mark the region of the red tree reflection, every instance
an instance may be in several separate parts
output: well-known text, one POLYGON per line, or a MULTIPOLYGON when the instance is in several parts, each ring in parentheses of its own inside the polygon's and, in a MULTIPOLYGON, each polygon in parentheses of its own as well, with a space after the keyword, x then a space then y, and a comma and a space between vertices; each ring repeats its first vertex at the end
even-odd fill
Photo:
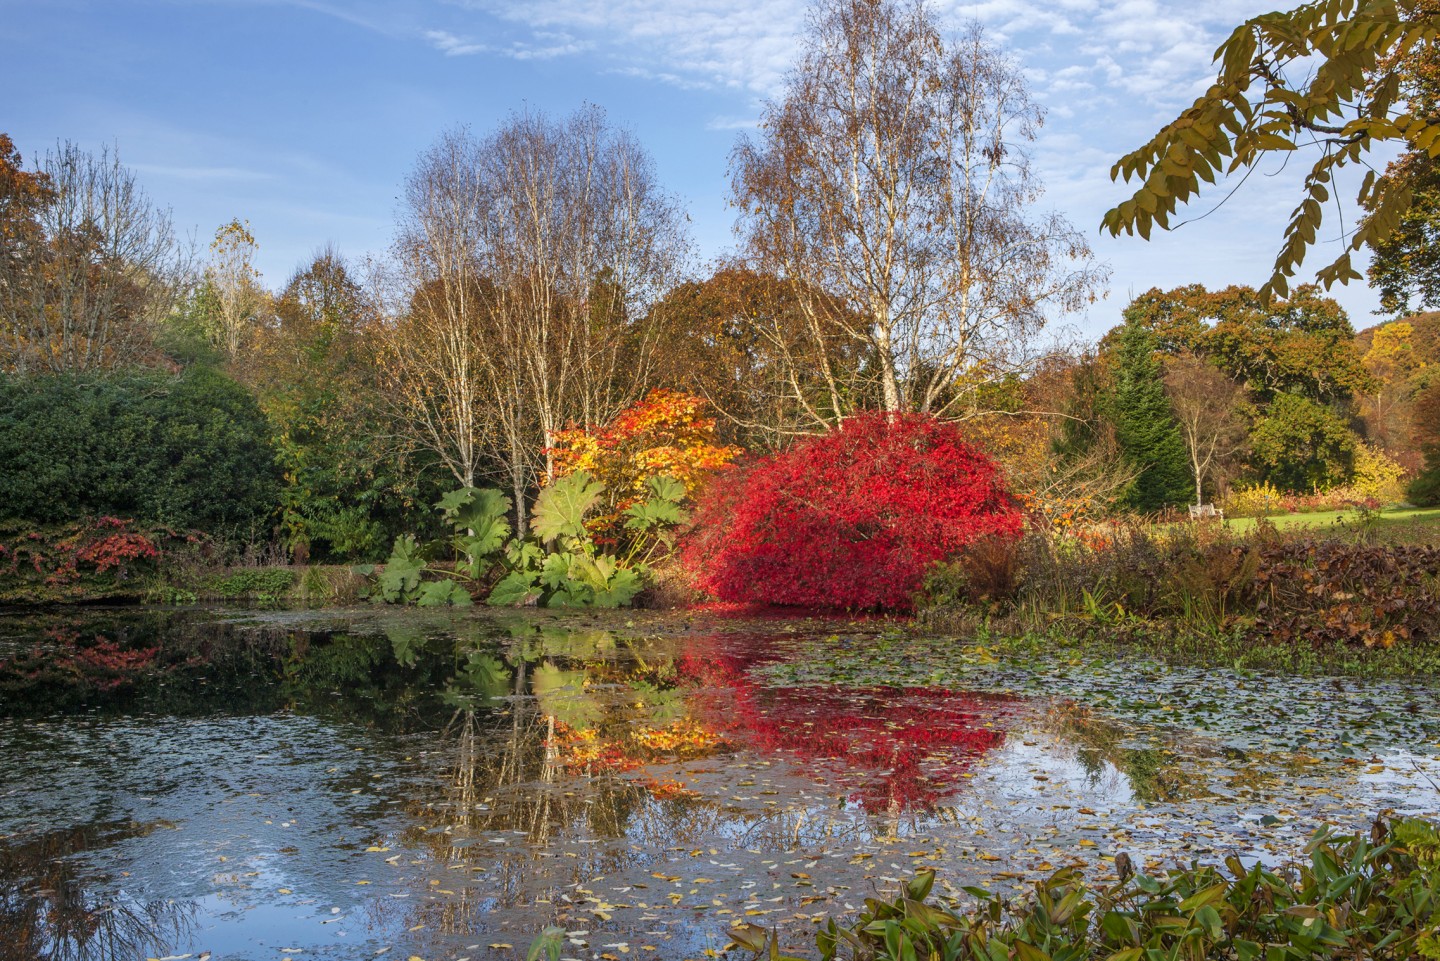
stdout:
POLYGON ((681 659, 678 672, 698 688, 691 701, 691 713, 718 735, 757 751, 785 753, 811 766, 815 776, 849 786, 848 799, 873 814, 932 808, 951 793, 982 755, 1004 742, 1004 728, 1018 704, 1013 698, 928 687, 889 688, 767 687, 756 682, 747 671, 765 658, 763 652, 748 653, 731 637, 704 644, 681 659))

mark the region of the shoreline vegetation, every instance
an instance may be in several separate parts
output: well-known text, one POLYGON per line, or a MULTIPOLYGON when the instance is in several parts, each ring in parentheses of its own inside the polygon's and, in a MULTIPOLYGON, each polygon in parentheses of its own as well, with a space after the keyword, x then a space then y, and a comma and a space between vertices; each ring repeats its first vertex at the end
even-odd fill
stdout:
MULTIPOLYGON (((1043 652, 1081 660, 1136 656, 1173 663, 1318 676, 1401 677, 1440 673, 1440 510, 1399 509, 1267 518, 1118 526, 1106 530, 1106 543, 1090 545, 1072 538, 1030 534, 1018 542, 977 546, 958 561, 932 568, 913 618, 900 621, 907 636, 953 640, 986 656, 1023 659, 1043 652)), ((313 607, 345 606, 375 599, 376 579, 349 565, 267 563, 265 556, 225 555, 199 535, 141 529, 119 518, 39 530, 0 529, 0 606, 114 603, 173 605, 238 604, 313 607)), ((685 618, 707 609, 702 598, 672 584, 684 577, 661 566, 640 603, 660 618, 685 618)), ((765 612, 847 617, 851 612, 779 607, 765 612)), ((734 604, 732 614, 743 619, 747 606, 734 604)))
MULTIPOLYGON (((816 953, 791 954, 771 929, 739 921, 731 932, 734 945, 754 957, 782 961, 847 958, 887 961, 926 958, 960 961, 980 959, 1141 961, 1146 958, 1233 958, 1243 961, 1285 957, 1435 958, 1440 954, 1433 913, 1440 896, 1439 839, 1434 823, 1421 819, 1376 820, 1368 837, 1338 834, 1318 827, 1300 860, 1275 869, 1230 855, 1221 865, 1192 861, 1153 876, 1134 869, 1127 855, 1116 857, 1117 880, 1088 880, 1077 867, 1062 867, 1021 897, 1009 901, 981 887, 964 887, 967 899, 934 894, 935 871, 923 871, 907 882, 891 902, 868 897, 857 917, 842 924, 829 917, 815 934, 816 953)), ((554 928, 540 934, 529 955, 558 961, 564 931, 554 928)))

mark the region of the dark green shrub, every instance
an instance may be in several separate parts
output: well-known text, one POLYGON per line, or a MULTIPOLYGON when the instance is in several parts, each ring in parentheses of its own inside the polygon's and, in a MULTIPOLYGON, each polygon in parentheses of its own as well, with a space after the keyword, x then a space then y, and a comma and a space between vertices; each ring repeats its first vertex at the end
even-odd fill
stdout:
POLYGON ((279 481, 262 413, 244 388, 213 369, 193 368, 178 375, 134 374, 99 379, 70 376, 0 377, 0 518, 39 524, 61 524, 92 516, 115 515, 174 528, 203 530, 224 537, 251 537, 266 531, 277 502, 279 481))
POLYGON ((1440 506, 1440 442, 1425 448, 1424 466, 1411 483, 1407 495, 1411 503, 1423 507, 1440 506))

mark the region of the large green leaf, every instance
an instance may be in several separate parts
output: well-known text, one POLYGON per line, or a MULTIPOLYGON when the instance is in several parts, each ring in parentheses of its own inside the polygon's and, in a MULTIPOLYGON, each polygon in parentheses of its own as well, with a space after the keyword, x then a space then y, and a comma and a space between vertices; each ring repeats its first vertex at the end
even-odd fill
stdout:
POLYGON ((578 542, 588 541, 588 536, 583 523, 585 515, 598 501, 605 488, 586 471, 579 471, 556 480, 542 491, 536 502, 531 525, 536 535, 545 543, 563 538, 578 542))
POLYGON ((507 518, 512 505, 511 499, 499 491, 488 489, 472 489, 469 501, 456 512, 451 519, 452 525, 459 529, 468 529, 472 530, 491 529, 503 531, 501 538, 492 549, 498 549, 510 532, 507 518))
POLYGON ((559 961, 562 952, 566 944, 567 929, 551 925, 544 928, 539 936, 530 944, 525 961, 559 961))
POLYGON ((595 593, 594 603, 596 607, 609 608, 621 607, 630 604, 643 587, 639 574, 632 568, 618 568, 611 579, 607 589, 595 593))
POLYGON ((685 486, 677 479, 669 475, 662 474, 648 478, 647 485, 653 497, 660 500, 672 502, 677 504, 684 500, 687 494, 685 486))
POLYGON ((614 556, 602 555, 593 559, 582 555, 573 555, 569 567, 569 576, 571 581, 580 583, 597 593, 608 588, 618 566, 614 556))
POLYGON ((552 590, 557 590, 570 578, 571 555, 566 554, 552 553, 546 556, 540 575, 540 581, 543 586, 552 590))
POLYGON ((588 607, 593 605, 594 592, 581 581, 567 580, 546 600, 546 606, 554 608, 567 608, 588 607))
POLYGON ((419 557, 419 545, 412 535, 402 535, 396 541, 379 577, 382 600, 393 603, 407 600, 419 588, 421 572, 425 569, 424 561, 419 557))
POLYGON ((473 579, 481 577, 491 564, 493 555, 502 549, 511 532, 507 517, 512 504, 511 499, 496 489, 463 488, 445 495, 437 505, 446 519, 457 531, 452 543, 463 558, 456 566, 457 571, 473 579))
POLYGON ((443 516, 448 520, 468 505, 478 489, 471 487, 464 487, 445 493, 435 506, 441 510, 443 516))
POLYGON ((675 501, 653 498, 633 505, 625 510, 624 514, 628 519, 625 525, 627 529, 643 531, 658 527, 678 525, 687 518, 686 512, 675 501))
POLYGON ((513 539, 506 545, 505 550, 506 563, 511 570, 518 571, 527 571, 536 569, 546 557, 545 551, 539 546, 528 541, 513 539))
POLYGON ((514 571, 496 583, 487 599, 487 604, 494 606, 522 606, 533 603, 542 595, 536 573, 524 571, 514 571))
POLYGON ((472 604, 472 598, 457 582, 447 579, 425 582, 421 587, 415 599, 417 605, 422 607, 451 605, 456 606, 468 606, 472 604))

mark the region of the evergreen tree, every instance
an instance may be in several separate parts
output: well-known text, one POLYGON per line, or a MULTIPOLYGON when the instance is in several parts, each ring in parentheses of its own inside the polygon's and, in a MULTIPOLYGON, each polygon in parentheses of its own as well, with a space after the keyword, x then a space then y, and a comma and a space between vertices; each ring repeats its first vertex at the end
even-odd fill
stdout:
POLYGON ((1126 505, 1136 510, 1147 512, 1190 501, 1194 493, 1184 441, 1164 390, 1161 368, 1155 356, 1156 342, 1154 333, 1136 318, 1128 318, 1112 350, 1111 384, 1106 405, 1123 455, 1138 472, 1125 500, 1126 505))

